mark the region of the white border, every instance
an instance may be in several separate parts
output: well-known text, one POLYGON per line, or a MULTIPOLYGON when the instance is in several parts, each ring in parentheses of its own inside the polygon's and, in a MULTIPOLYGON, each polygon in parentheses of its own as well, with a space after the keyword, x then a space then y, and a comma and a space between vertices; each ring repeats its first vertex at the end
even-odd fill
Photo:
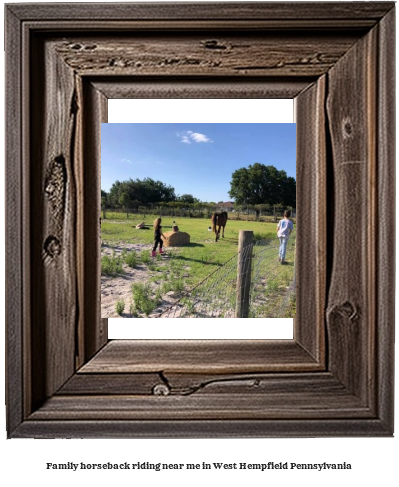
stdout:
MULTIPOLYGON (((218 99, 116 99, 108 101, 108 123, 177 123, 193 123, 193 119, 198 123, 222 123, 293 123, 294 111, 294 104, 292 99, 240 99, 236 100, 218 99)), ((150 319, 144 323, 142 319, 126 318, 110 318, 108 322, 108 339, 115 339, 293 339, 293 319, 288 318, 270 319, 218 319, 216 327, 213 318, 202 318, 197 322, 190 318, 174 319, 150 319)))
POLYGON ((236 99, 232 100, 226 99, 114 99, 108 101, 108 123, 225 123, 293 123, 294 117, 294 104, 292 99, 236 99))

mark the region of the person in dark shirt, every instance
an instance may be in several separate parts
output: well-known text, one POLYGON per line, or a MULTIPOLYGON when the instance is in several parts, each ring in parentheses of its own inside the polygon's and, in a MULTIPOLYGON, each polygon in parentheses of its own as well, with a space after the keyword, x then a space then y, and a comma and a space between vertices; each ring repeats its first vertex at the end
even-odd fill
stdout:
POLYGON ((162 237, 164 237, 165 238, 162 232, 162 228, 161 224, 162 220, 159 216, 154 222, 153 226, 154 228, 154 246, 152 252, 152 257, 156 257, 156 250, 159 243, 159 252, 160 254, 164 253, 162 249, 163 243, 162 237))

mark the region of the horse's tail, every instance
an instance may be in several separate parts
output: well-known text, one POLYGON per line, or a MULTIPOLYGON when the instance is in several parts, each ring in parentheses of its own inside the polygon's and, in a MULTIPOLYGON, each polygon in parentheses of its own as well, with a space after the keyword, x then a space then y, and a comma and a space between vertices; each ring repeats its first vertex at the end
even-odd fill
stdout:
POLYGON ((213 213, 211 218, 212 222, 212 230, 216 235, 217 230, 216 229, 217 218, 217 214, 213 213))

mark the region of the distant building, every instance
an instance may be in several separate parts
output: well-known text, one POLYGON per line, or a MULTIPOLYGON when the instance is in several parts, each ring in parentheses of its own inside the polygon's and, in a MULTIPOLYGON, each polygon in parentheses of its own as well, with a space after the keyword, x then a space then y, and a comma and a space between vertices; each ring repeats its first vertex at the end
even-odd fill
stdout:
POLYGON ((230 211, 234 211, 234 203, 232 202, 221 202, 217 204, 217 209, 220 211, 225 211, 229 212, 230 211))

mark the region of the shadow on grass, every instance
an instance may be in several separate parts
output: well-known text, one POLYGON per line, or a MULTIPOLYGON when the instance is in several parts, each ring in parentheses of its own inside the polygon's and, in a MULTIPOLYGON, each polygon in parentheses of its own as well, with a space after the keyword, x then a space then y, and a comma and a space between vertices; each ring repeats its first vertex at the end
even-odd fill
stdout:
POLYGON ((225 241, 234 242, 238 245, 239 240, 238 237, 220 237, 219 240, 221 242, 225 241))
POLYGON ((206 246, 204 244, 196 243, 192 243, 184 245, 185 248, 191 248, 202 247, 206 246))
POLYGON ((220 262, 216 262, 204 261, 204 259, 199 259, 188 257, 186 257, 179 255, 174 258, 177 260, 182 261, 193 262, 197 262, 207 266, 215 266, 219 267, 223 265, 224 264, 220 262))

